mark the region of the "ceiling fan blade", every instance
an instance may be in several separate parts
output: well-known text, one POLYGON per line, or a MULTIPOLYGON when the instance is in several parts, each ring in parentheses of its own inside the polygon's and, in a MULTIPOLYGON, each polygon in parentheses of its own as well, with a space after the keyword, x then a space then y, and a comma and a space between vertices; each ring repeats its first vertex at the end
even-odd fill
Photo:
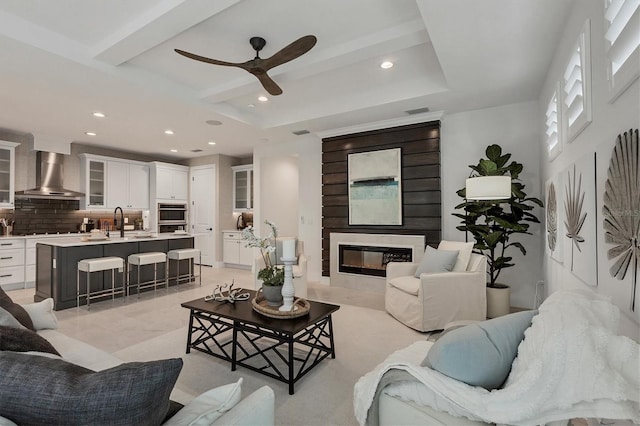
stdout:
POLYGON ((286 46, 270 57, 262 60, 261 66, 265 71, 290 61, 304 54, 314 47, 317 41, 316 37, 312 35, 308 35, 302 37, 286 46))
POLYGON ((268 93, 274 96, 279 95, 283 93, 282 89, 268 76, 266 72, 262 72, 258 73, 251 73, 256 76, 268 93))
POLYGON ((222 61, 205 57, 188 52, 178 49, 174 49, 176 53, 191 59, 211 64, 218 65, 227 66, 231 66, 243 68, 244 63, 235 63, 222 61))

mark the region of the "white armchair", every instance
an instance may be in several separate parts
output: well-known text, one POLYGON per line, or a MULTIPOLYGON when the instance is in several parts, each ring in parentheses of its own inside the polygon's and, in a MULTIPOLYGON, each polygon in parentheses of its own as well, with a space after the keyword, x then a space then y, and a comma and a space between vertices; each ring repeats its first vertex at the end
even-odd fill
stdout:
POLYGON ((386 273, 385 305, 386 311, 399 321, 408 326, 419 331, 428 331, 444 329, 445 325, 453 321, 472 320, 486 320, 486 256, 472 253, 466 271, 456 272, 422 273, 418 279, 414 276, 419 264, 407 262, 391 262, 387 264, 386 273))
MULTIPOLYGON (((307 296, 307 259, 304 253, 304 244, 302 240, 297 240, 296 245, 296 250, 297 264, 293 264, 293 283, 295 291, 295 297, 306 298, 307 296)), ((265 267, 264 259, 259 254, 254 261, 254 267, 253 271, 255 279, 255 290, 261 289, 262 281, 257 278, 258 272, 265 267)), ((276 246, 279 257, 283 252, 281 238, 279 237, 276 242, 276 246)), ((276 259, 276 264, 281 265, 282 263, 280 259, 276 259)))

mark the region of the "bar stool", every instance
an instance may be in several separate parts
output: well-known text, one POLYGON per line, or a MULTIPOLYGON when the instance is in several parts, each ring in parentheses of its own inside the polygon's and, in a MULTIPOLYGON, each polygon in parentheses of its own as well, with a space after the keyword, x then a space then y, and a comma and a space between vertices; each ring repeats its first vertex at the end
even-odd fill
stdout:
POLYGON ((181 279, 182 280, 188 279, 188 282, 193 282, 195 277, 192 271, 192 261, 195 262, 195 258, 198 257, 199 271, 199 283, 201 286, 201 273, 202 269, 201 260, 201 252, 199 249, 191 248, 185 248, 183 249, 179 249, 169 250, 167 253, 167 275, 168 279, 173 278, 169 276, 170 265, 172 260, 177 261, 176 277, 176 285, 180 284, 181 279), (189 273, 185 276, 180 276, 180 261, 189 259, 189 273))
POLYGON ((124 299, 125 288, 124 273, 124 259, 117 257, 104 257, 100 258, 92 258, 80 260, 77 265, 77 307, 80 307, 80 272, 86 272, 86 299, 87 309, 90 310, 90 300, 94 298, 104 297, 110 295, 115 301, 115 295, 122 294, 124 299), (94 291, 90 291, 90 277, 93 272, 105 271, 111 269, 111 288, 94 291), (116 269, 122 274, 123 280, 123 288, 115 289, 115 279, 116 269))
POLYGON ((127 261, 127 296, 131 295, 130 294, 131 287, 135 286, 137 289, 137 296, 139 297, 141 288, 153 287, 155 292, 158 286, 163 284, 168 291, 168 279, 166 271, 166 267, 167 255, 162 252, 148 252, 146 253, 138 253, 129 255, 127 261), (141 266, 153 264, 154 274, 153 280, 141 282, 140 272, 141 266), (157 275, 157 267, 160 263, 164 264, 165 274, 163 280, 158 280, 157 275), (131 283, 131 265, 137 265, 137 283, 131 283))

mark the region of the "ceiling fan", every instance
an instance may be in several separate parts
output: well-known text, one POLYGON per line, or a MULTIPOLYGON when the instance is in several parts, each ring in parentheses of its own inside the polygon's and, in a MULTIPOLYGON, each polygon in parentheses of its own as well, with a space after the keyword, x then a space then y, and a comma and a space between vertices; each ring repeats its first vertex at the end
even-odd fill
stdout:
POLYGON ((311 34, 300 38, 286 46, 269 58, 264 59, 259 57, 259 53, 266 44, 265 39, 260 37, 253 37, 249 40, 251 45, 256 52, 255 58, 242 63, 234 63, 208 58, 178 49, 174 50, 179 54, 191 59, 216 65, 231 66, 241 68, 256 76, 268 93, 275 96, 282 94, 282 89, 268 76, 267 71, 275 67, 295 59, 309 51, 317 43, 317 38, 311 34))

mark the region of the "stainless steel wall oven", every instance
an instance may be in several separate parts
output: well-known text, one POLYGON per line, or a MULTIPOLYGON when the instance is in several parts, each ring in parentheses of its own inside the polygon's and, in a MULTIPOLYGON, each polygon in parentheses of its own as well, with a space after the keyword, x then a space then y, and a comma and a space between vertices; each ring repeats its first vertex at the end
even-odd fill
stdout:
POLYGON ((158 232, 172 232, 178 230, 186 230, 188 221, 187 210, 187 204, 165 203, 158 203, 157 207, 158 211, 158 232))

